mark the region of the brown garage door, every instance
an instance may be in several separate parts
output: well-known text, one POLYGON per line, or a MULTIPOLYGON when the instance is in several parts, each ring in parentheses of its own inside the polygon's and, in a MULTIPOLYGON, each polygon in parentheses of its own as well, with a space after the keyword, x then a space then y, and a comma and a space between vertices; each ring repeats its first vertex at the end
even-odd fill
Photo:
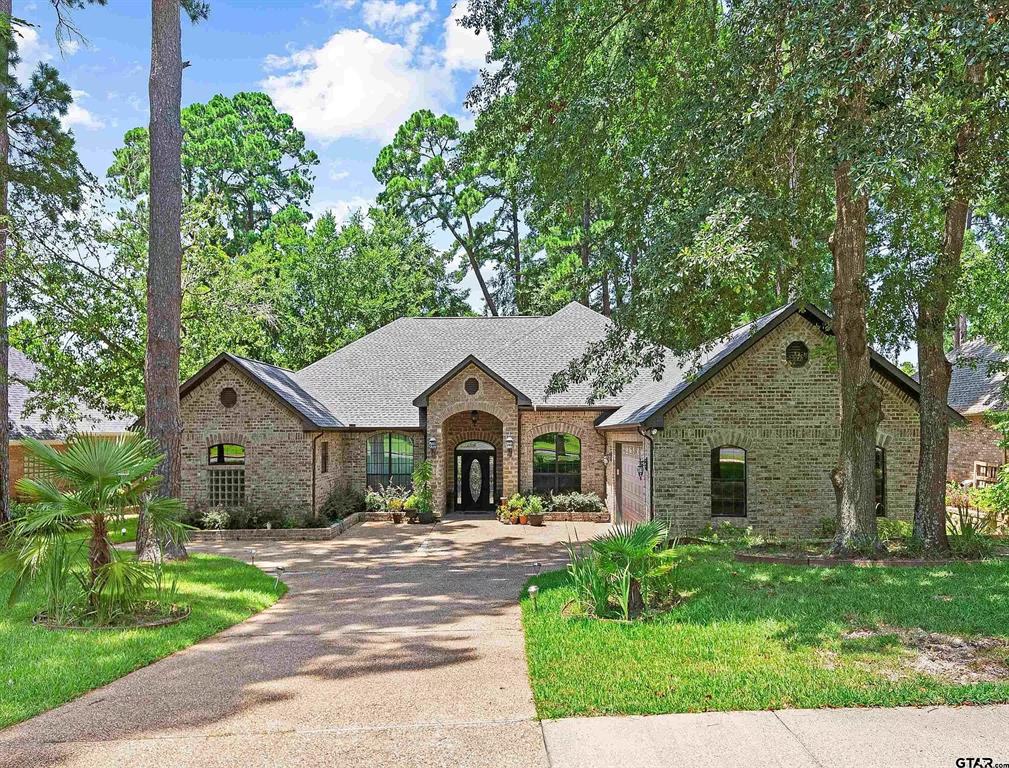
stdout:
POLYGON ((648 521, 648 490, 649 474, 646 470, 639 478, 639 464, 644 456, 643 445, 636 443, 616 443, 617 494, 617 522, 634 523, 648 521))

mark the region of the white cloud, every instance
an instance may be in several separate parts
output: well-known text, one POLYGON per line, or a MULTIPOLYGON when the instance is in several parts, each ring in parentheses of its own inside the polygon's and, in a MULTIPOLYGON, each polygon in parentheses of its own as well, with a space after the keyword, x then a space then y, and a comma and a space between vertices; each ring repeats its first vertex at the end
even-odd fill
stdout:
POLYGON ((458 0, 444 23, 445 37, 444 57, 445 65, 451 70, 478 70, 486 64, 486 56, 492 46, 486 33, 477 35, 470 29, 459 25, 459 21, 467 14, 467 0, 458 0))
POLYGON ((39 63, 52 61, 53 56, 48 46, 40 40, 39 34, 36 28, 17 24, 14 28, 18 53, 20 59, 15 72, 17 78, 23 82, 27 81, 39 63))
POLYGON ((369 28, 382 31, 389 35, 403 39, 409 48, 416 48, 424 31, 433 19, 422 4, 413 0, 401 4, 395 0, 365 0, 362 9, 362 18, 369 28))
POLYGON ((87 92, 80 90, 72 90, 71 94, 73 98, 73 102, 69 105, 67 114, 63 117, 62 122, 63 126, 67 128, 78 126, 87 130, 98 130, 105 127, 105 123, 80 104, 80 100, 88 96, 87 92))
POLYGON ((349 199, 333 201, 325 201, 311 205, 311 211, 317 218, 327 212, 332 214, 338 224, 344 224, 354 212, 360 210, 366 214, 375 203, 374 199, 361 196, 355 196, 349 199))
POLYGON ((71 56, 80 51, 83 46, 81 41, 75 38, 73 38, 65 41, 62 46, 62 51, 66 56, 71 56))
POLYGON ((292 114, 299 128, 321 141, 353 137, 387 142, 410 114, 421 108, 443 110, 453 99, 453 84, 442 68, 419 66, 407 46, 383 41, 362 30, 340 30, 321 47, 298 50, 286 56, 268 56, 265 62, 266 69, 278 71, 261 82, 279 110, 292 114))

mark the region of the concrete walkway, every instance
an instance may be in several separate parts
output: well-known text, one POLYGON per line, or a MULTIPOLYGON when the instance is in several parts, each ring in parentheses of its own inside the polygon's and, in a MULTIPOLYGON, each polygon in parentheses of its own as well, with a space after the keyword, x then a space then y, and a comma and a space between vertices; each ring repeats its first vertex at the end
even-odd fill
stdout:
MULTIPOLYGON (((595 524, 505 527, 493 520, 455 520, 435 526, 364 524, 329 542, 258 543, 255 562, 268 570, 283 563, 290 593, 274 607, 216 636, 0 734, 0 766, 156 766, 167 768, 311 766, 466 766, 546 766, 545 751, 528 684, 517 596, 523 582, 538 570, 558 567, 566 558, 563 543, 576 533, 583 539, 601 531, 595 524)), ((201 549, 249 559, 248 543, 201 545, 201 549)))
MULTIPOLYGON (((259 543, 255 563, 268 570, 283 563, 290 592, 276 606, 229 630, 52 711, 0 733, 0 767, 113 766, 180 768, 323 766, 398 767, 646 768, 679 765, 730 765, 792 767, 955 766, 957 757, 993 757, 993 764, 1009 763, 1009 707, 749 712, 535 721, 516 597, 523 582, 538 570, 557 567, 566 559, 562 544, 577 533, 583 540, 601 530, 592 524, 504 527, 494 521, 456 520, 434 527, 366 524, 331 542, 259 543)), ((204 545, 203 549, 249 559, 248 543, 204 545)))

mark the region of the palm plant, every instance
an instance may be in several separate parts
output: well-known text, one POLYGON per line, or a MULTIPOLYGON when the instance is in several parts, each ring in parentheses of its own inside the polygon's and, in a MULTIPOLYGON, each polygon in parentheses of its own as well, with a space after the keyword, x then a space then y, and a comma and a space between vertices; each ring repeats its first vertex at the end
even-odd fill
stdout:
POLYGON ((130 554, 113 549, 109 540, 109 530, 120 525, 128 512, 141 509, 157 534, 183 539, 187 528, 177 520, 183 508, 178 499, 151 497, 159 489, 162 478, 152 473, 163 457, 157 453, 156 444, 145 436, 131 433, 111 440, 87 434, 71 437, 63 453, 35 440, 25 440, 29 448, 51 475, 48 479, 20 479, 17 489, 32 501, 23 514, 11 524, 5 550, 0 555, 0 571, 14 572, 15 578, 7 603, 14 604, 29 584, 40 581, 46 593, 47 607, 65 615, 68 603, 68 591, 76 580, 82 589, 86 611, 100 624, 130 609, 143 587, 151 581, 150 569, 130 554))
POLYGON ((636 525, 618 525, 610 531, 590 541, 589 546, 597 554, 599 568, 616 588, 615 592, 620 611, 624 619, 641 612, 649 598, 648 591, 653 581, 670 572, 675 566, 673 550, 665 547, 669 537, 668 527, 658 520, 636 525))

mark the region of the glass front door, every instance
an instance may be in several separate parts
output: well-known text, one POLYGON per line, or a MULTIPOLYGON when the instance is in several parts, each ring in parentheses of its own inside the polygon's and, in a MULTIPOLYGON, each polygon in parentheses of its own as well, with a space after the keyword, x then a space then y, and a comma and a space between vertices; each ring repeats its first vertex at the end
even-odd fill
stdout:
POLYGON ((484 512, 495 510, 496 486, 495 448, 489 444, 470 440, 458 447, 455 453, 455 510, 462 512, 484 512))

